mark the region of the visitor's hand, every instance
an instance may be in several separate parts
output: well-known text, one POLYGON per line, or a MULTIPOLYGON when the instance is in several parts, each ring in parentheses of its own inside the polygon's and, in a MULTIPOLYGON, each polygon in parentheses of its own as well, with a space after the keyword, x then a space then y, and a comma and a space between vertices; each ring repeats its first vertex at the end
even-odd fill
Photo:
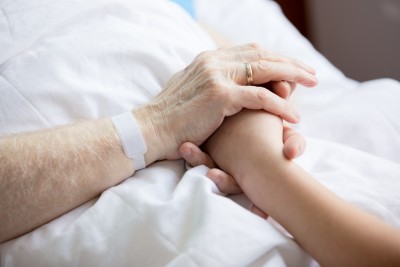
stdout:
MULTIPOLYGON (((243 193, 242 189, 231 175, 219 169, 209 155, 200 150, 200 148, 192 143, 188 142, 182 144, 179 150, 181 157, 186 160, 186 162, 192 166, 204 165, 210 168, 207 172, 206 176, 211 179, 222 193, 234 195, 243 193)), ((256 206, 252 204, 250 210, 257 215, 263 218, 267 218, 269 216, 256 206)))
MULTIPOLYGON (((215 163, 210 156, 202 151, 199 147, 192 143, 186 142, 180 146, 179 151, 180 156, 188 162, 191 166, 195 166, 204 165, 210 168, 206 175, 209 178, 215 183, 220 191, 227 194, 239 194, 243 192, 240 187, 233 177, 227 173, 217 168, 215 163)), ((305 149, 306 143, 303 137, 298 133, 292 129, 288 127, 283 127, 283 140, 284 146, 283 153, 287 159, 291 160, 297 157, 301 156, 305 149)))
POLYGON ((140 124, 149 150, 145 156, 148 163, 158 160, 179 158, 178 148, 183 143, 190 142, 196 145, 202 144, 221 124, 225 117, 234 115, 244 108, 251 109, 262 109, 292 123, 298 122, 299 117, 286 98, 297 83, 306 86, 314 86, 317 82, 314 70, 299 61, 276 55, 254 44, 240 46, 215 50, 202 53, 187 67, 172 77, 167 83, 164 90, 159 94, 153 102, 134 111, 135 116, 140 124), (249 63, 252 70, 252 85, 248 85, 248 78, 245 63, 249 63), (266 89, 269 85, 277 90, 270 90, 266 89))
MULTIPOLYGON (((200 148, 192 143, 186 142, 180 146, 179 150, 180 156, 188 162, 192 166, 204 165, 210 168, 205 175, 213 181, 221 192, 228 194, 237 194, 244 193, 234 178, 229 174, 218 168, 215 163, 209 155, 200 150, 200 148)), ((302 155, 305 149, 306 143, 302 136, 291 128, 285 126, 283 129, 283 140, 284 146, 283 153, 287 159, 291 160, 302 155)), ((253 204, 250 210, 261 217, 266 218, 269 216, 253 204)))

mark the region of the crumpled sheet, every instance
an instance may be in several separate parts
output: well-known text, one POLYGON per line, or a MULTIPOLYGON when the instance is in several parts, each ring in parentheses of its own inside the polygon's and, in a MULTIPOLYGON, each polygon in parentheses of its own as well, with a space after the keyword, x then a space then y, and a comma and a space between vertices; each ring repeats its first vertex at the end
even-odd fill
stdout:
MULTIPOLYGON (((77 119, 115 115, 147 102, 159 92, 165 82, 172 74, 186 66, 199 52, 215 48, 214 44, 183 10, 166 0, 90 0, 86 1, 5 0, 0 3, 0 134, 34 130, 68 123, 77 119)), ((215 186, 204 175, 208 168, 202 166, 186 171, 182 160, 155 163, 122 183, 105 191, 102 195, 28 234, 0 245, 0 266, 309 266, 317 264, 272 220, 265 221, 247 210, 249 202, 242 196, 228 198, 221 196, 215 186)), ((304 155, 296 161, 323 184, 348 201, 378 216, 394 226, 400 226, 400 136, 400 108, 396 102, 400 97, 400 86, 398 82, 386 79, 360 83, 348 79, 322 56, 290 25, 274 2, 261 0, 197 0, 197 16, 236 43, 257 42, 274 51, 300 59, 317 69, 320 85, 315 89, 298 88, 293 98, 304 120, 296 128, 306 137, 308 146, 304 155)))

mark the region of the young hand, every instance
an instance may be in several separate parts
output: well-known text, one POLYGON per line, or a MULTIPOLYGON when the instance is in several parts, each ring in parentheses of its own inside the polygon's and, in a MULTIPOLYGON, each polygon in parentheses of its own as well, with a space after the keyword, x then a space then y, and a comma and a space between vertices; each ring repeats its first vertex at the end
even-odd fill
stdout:
MULTIPOLYGON (((228 194, 241 194, 243 192, 236 180, 229 174, 218 168, 210 156, 202 151, 199 147, 192 143, 186 142, 180 146, 179 150, 180 156, 188 162, 192 166, 204 165, 210 168, 205 175, 213 181, 221 192, 228 194)), ((289 127, 285 126, 283 129, 283 140, 284 146, 283 153, 287 159, 291 160, 302 155, 305 149, 306 145, 305 139, 298 133, 289 127)), ((252 204, 251 211, 263 218, 267 218, 269 216, 256 206, 252 204)))

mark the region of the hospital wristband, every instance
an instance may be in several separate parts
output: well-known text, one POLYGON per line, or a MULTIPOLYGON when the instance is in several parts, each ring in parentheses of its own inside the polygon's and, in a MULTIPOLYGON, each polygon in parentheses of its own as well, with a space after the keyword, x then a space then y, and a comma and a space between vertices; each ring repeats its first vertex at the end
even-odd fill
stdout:
POLYGON ((135 170, 139 170, 145 168, 146 166, 144 155, 147 151, 147 147, 138 123, 135 118, 131 112, 127 112, 122 114, 115 116, 111 118, 114 126, 116 129, 118 134, 126 156, 131 159, 132 159, 135 170))

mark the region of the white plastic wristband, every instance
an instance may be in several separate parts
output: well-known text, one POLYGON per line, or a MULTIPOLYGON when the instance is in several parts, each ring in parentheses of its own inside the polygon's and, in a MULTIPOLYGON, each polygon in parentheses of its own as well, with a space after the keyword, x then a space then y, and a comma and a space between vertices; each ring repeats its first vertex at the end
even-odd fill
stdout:
POLYGON ((135 118, 131 112, 128 112, 112 117, 112 121, 116 129, 118 134, 125 153, 127 157, 132 159, 135 170, 139 170, 145 168, 146 166, 144 155, 147 151, 147 147, 139 126, 135 118))

